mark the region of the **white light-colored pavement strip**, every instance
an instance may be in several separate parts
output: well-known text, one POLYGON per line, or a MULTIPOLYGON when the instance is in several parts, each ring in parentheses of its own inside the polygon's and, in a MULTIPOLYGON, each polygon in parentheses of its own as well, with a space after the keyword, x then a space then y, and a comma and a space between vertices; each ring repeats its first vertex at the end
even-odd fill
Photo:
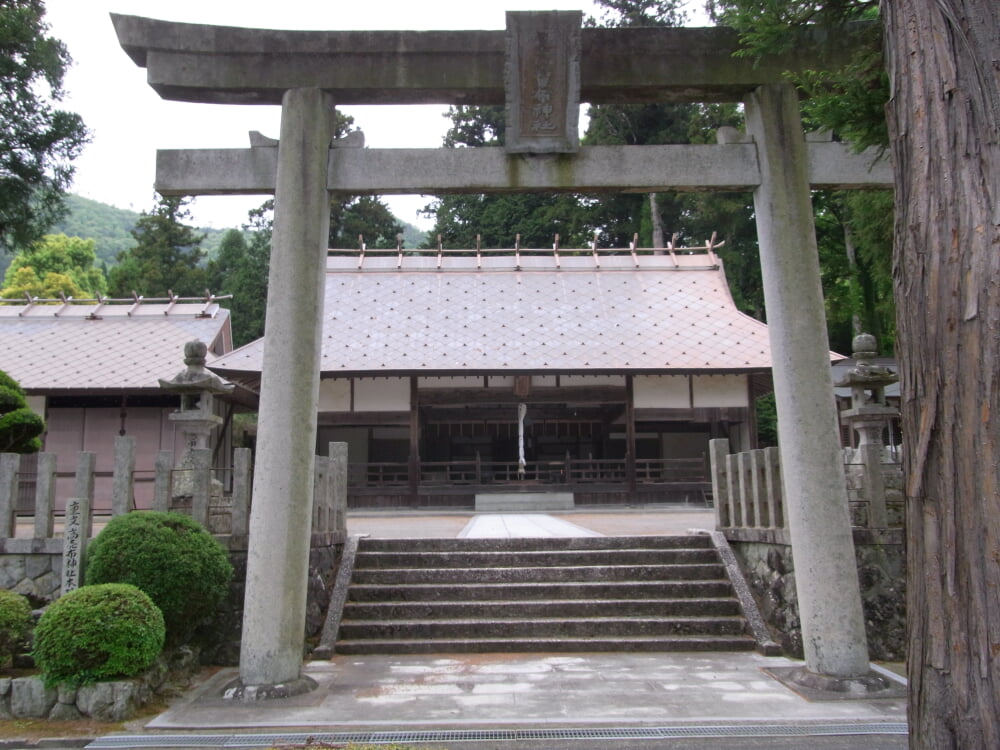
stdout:
POLYGON ((476 514, 459 534, 459 538, 500 538, 583 537, 604 536, 600 533, 546 514, 476 514))

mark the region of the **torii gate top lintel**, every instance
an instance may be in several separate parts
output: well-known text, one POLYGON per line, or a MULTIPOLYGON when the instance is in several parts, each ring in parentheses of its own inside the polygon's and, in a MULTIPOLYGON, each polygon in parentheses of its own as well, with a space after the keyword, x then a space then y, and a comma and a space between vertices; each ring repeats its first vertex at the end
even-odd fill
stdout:
MULTIPOLYGON (((283 93, 291 88, 316 87, 329 92, 337 104, 503 104, 505 99, 504 64, 513 15, 583 17, 579 11, 543 13, 508 13, 508 30, 418 31, 299 31, 243 28, 172 22, 112 13, 111 17, 121 46, 136 64, 147 69, 148 82, 164 99, 193 102, 235 104, 280 104, 283 93)), ((618 103, 662 101, 739 101, 759 85, 784 82, 784 70, 825 69, 842 61, 853 45, 852 40, 826 38, 819 30, 810 31, 792 52, 755 63, 732 56, 739 44, 732 28, 580 28, 580 100, 592 103, 618 103)))

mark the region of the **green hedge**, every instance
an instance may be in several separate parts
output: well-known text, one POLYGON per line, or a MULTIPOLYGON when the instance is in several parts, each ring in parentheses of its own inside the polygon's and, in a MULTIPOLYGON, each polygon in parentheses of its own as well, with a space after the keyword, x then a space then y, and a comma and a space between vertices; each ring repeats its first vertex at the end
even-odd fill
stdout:
POLYGON ((35 630, 34 659, 48 688, 63 683, 82 685, 102 680, 134 676, 152 665, 163 647, 165 631, 162 614, 149 597, 135 586, 124 584, 104 584, 81 587, 59 598, 46 609, 35 630))
POLYGON ((31 619, 31 607, 26 597, 10 590, 0 590, 0 666, 4 665, 9 658, 19 653, 26 643, 30 633, 31 619))
POLYGON ((117 582, 133 584, 143 590, 162 611, 166 627, 168 647, 187 643, 199 624, 210 618, 227 595, 233 572, 226 550, 196 521, 182 514, 147 511, 138 511, 113 518, 87 548, 85 580, 88 584, 117 582))
POLYGON ((6 373, 0 370, 0 452, 27 453, 38 452, 41 448, 40 435, 46 430, 43 419, 28 408, 24 392, 17 382, 6 373))

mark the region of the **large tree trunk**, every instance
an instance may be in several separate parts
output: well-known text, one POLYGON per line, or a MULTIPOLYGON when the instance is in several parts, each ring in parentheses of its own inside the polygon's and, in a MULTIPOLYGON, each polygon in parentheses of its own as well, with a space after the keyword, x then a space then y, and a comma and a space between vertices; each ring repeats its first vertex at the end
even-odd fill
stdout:
POLYGON ((910 745, 915 748, 1000 748, 1000 153, 1000 17, 995 0, 884 0, 887 57, 893 90, 889 113, 896 178, 896 296, 899 328, 907 510, 910 715, 910 745))

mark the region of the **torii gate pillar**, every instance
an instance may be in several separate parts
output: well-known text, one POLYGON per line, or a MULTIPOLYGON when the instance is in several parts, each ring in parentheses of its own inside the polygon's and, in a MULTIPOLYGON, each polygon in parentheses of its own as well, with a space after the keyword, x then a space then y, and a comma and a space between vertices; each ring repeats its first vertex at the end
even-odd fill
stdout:
POLYGON ((756 143, 761 180, 753 192, 771 349, 786 511, 791 538, 807 671, 838 678, 855 678, 869 673, 868 653, 840 446, 814 222, 806 165, 807 159, 796 91, 788 84, 772 84, 759 87, 745 100, 747 129, 756 143))
POLYGON ((267 306, 257 452, 251 511, 239 682, 226 689, 226 697, 248 700, 279 697, 307 691, 316 685, 301 673, 303 655, 317 419, 326 256, 329 230, 330 200, 327 182, 328 152, 333 132, 333 103, 329 96, 318 88, 289 89, 283 96, 267 306))

